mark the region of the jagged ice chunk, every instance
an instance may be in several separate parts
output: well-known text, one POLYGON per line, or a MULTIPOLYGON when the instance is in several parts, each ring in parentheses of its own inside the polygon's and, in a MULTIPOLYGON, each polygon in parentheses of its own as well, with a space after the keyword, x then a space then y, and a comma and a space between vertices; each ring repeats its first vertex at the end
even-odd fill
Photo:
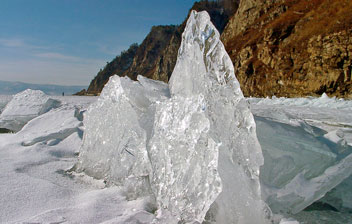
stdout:
POLYGON ((12 100, 7 104, 5 108, 2 112, 0 116, 0 127, 8 129, 14 131, 19 131, 27 122, 36 117, 47 112, 52 109, 60 106, 61 102, 57 100, 49 98, 46 94, 39 90, 34 90, 28 89, 13 96, 12 100))
POLYGON ((77 169, 97 178, 103 179, 126 188, 130 198, 136 198, 142 195, 154 195, 157 211, 154 223, 187 223, 202 222, 206 219, 206 223, 266 223, 269 211, 265 203, 261 200, 259 178, 259 168, 263 163, 263 157, 256 135, 254 119, 244 98, 234 74, 233 65, 221 42, 219 33, 210 21, 209 15, 205 12, 192 11, 183 34, 176 65, 169 85, 139 77, 137 82, 116 76, 110 78, 99 99, 92 104, 85 115, 84 122, 85 130, 77 169))
POLYGON ((180 96, 191 97, 196 94, 204 96, 206 110, 205 113, 210 122, 209 137, 219 144, 219 161, 218 170, 222 182, 223 188, 221 193, 208 213, 209 220, 218 223, 265 223, 266 204, 261 200, 259 178, 259 168, 263 163, 263 156, 256 135, 254 119, 240 89, 239 83, 235 77, 232 62, 220 40, 220 35, 211 22, 208 14, 204 12, 197 12, 192 11, 183 34, 176 65, 170 80, 170 91, 172 96, 180 96))

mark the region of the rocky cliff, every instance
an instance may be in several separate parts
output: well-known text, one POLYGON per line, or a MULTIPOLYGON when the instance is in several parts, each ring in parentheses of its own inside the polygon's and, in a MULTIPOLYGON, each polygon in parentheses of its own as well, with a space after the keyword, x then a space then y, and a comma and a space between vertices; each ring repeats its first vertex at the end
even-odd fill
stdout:
POLYGON ((135 81, 139 73, 146 77, 151 78, 157 80, 167 81, 168 73, 167 69, 164 69, 163 62, 163 57, 165 53, 166 49, 170 44, 170 40, 174 34, 177 30, 177 26, 154 26, 149 33, 137 50, 136 54, 131 65, 128 70, 124 71, 124 76, 128 76, 135 81))
MULTIPOLYGON (((320 95, 324 92, 331 96, 346 97, 352 97, 352 80, 351 76, 352 64, 352 1, 348 0, 270 0, 264 1, 258 0, 233 0, 225 0, 221 1, 206 1, 196 2, 192 9, 198 11, 206 10, 209 14, 213 23, 220 32, 222 40, 233 62, 236 75, 246 96, 283 96, 292 97, 314 95, 320 95)), ((100 72, 91 83, 87 92, 91 94, 98 94, 111 75, 128 76, 134 80, 138 74, 154 79, 168 82, 176 62, 177 52, 181 42, 181 35, 185 26, 185 22, 178 26, 159 26, 153 27, 148 35, 140 46, 129 50, 117 58, 118 64, 115 59, 100 72)))
POLYGON ((83 95, 88 94, 96 95, 100 93, 107 82, 110 76, 114 74, 121 76, 129 69, 133 61, 135 55, 138 48, 138 44, 132 44, 128 50, 127 51, 123 51, 120 55, 114 58, 111 62, 107 63, 103 70, 102 68, 91 82, 89 86, 87 91, 83 90, 75 94, 79 95, 83 95))
MULTIPOLYGON (((169 79, 176 63, 178 49, 181 43, 181 35, 184 30, 188 16, 180 26, 154 26, 150 32, 139 47, 133 46, 127 52, 123 52, 120 56, 116 57, 112 62, 108 63, 104 69, 98 73, 96 77, 92 81, 87 91, 78 93, 81 94, 91 94, 95 95, 100 93, 103 87, 108 80, 110 76, 116 74, 120 76, 127 76, 134 80, 139 74, 152 79, 168 82, 169 79), (127 62, 123 67, 121 62, 127 62)), ((238 8, 239 0, 224 0, 222 1, 204 1, 196 2, 190 10, 205 11, 209 13, 212 22, 221 33, 224 29, 227 23, 230 18, 238 8)))
POLYGON ((352 91, 351 73, 352 59, 352 1, 348 0, 333 1, 329 0, 314 0, 310 1, 298 0, 271 0, 267 1, 255 0, 242 0, 238 10, 228 23, 222 35, 222 39, 235 67, 236 75, 240 82, 244 94, 248 96, 286 96, 291 97, 312 95, 325 93, 340 97, 351 97, 352 91))

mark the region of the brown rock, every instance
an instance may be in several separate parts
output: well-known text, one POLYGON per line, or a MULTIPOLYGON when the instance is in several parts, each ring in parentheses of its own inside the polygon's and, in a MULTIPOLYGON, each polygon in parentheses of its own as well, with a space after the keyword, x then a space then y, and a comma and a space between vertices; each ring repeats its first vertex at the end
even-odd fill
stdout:
POLYGON ((242 0, 238 10, 228 23, 222 35, 223 42, 234 64, 236 75, 241 85, 242 90, 246 96, 287 96, 291 97, 313 95, 319 95, 324 92, 339 97, 349 97, 352 92, 351 74, 352 56, 351 52, 352 46, 352 2, 348 0, 335 1, 323 0, 306 1, 302 0, 272 1, 242 0))
MULTIPOLYGON (((135 80, 138 75, 142 75, 152 79, 168 82, 169 79, 176 63, 178 49, 181 43, 181 35, 184 29, 187 19, 179 26, 156 26, 152 28, 150 32, 139 47, 131 49, 123 53, 105 66, 92 81, 86 93, 96 95, 100 93, 103 87, 108 80, 110 76, 116 74, 120 76, 127 76, 135 80), (122 67, 120 62, 125 62, 122 67)), ((206 1, 196 2, 193 6, 191 10, 201 11, 206 10, 209 14, 212 21, 219 31, 222 32, 230 17, 233 15, 237 8, 239 0, 223 0, 221 1, 206 1)))
MULTIPOLYGON (((224 0, 222 1, 206 1, 196 2, 192 8, 198 11, 205 10, 210 14, 212 21, 221 33, 221 38, 233 62, 236 75, 246 96, 283 96, 292 97, 314 95, 320 95, 324 92, 330 95, 341 97, 352 97, 352 1, 348 0, 313 0, 309 1, 301 0, 242 0, 239 5, 239 0, 224 0)), ((168 81, 175 65, 182 34, 186 20, 179 26, 158 26, 153 28, 141 45, 125 52, 108 64, 95 78, 87 90, 87 94, 98 94, 111 75, 129 76, 134 80, 138 74, 157 80, 168 81)))

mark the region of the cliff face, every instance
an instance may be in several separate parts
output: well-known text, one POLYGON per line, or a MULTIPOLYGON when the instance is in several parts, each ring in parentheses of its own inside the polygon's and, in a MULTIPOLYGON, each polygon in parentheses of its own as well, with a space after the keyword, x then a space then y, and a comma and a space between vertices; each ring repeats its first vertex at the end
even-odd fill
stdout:
MULTIPOLYGON (((104 69, 98 73, 96 77, 91 82, 86 94, 99 94, 111 75, 116 74, 120 76, 127 76, 134 80, 139 74, 152 79, 168 82, 176 63, 178 49, 181 43, 181 36, 184 30, 188 15, 184 22, 179 26, 156 26, 152 28, 150 32, 139 47, 127 50, 130 53, 123 52, 122 54, 106 65, 104 69), (120 66, 121 62, 125 62, 125 66, 120 66)), ((238 6, 240 0, 224 0, 218 2, 206 1, 196 2, 190 11, 193 10, 201 11, 206 10, 210 15, 212 22, 221 33, 225 27, 229 19, 234 13, 238 6)))
POLYGON ((238 10, 228 23, 222 35, 222 39, 235 67, 236 75, 239 80, 244 94, 248 96, 286 96, 293 97, 326 93, 340 97, 351 97, 352 91, 351 73, 352 59, 352 2, 348 0, 333 1, 329 0, 313 0, 309 1, 299 0, 279 0, 275 1, 247 0, 242 0, 238 10))
MULTIPOLYGON (((170 48, 170 40, 177 30, 177 26, 153 26, 151 31, 144 40, 141 45, 133 44, 127 51, 123 51, 120 56, 118 56, 113 60, 107 64, 103 70, 101 70, 91 82, 87 91, 78 93, 78 95, 90 94, 88 95, 99 95, 104 86, 107 82, 110 76, 114 75, 123 76, 127 76, 136 81, 136 76, 140 74, 152 79, 166 81, 167 83, 168 77, 172 73, 165 68, 164 64, 163 55, 166 50, 170 48)), ((177 49, 176 51, 176 58, 177 56, 177 49)), ((168 65, 166 61, 166 68, 168 65)))
MULTIPOLYGON (((191 10, 201 11, 206 10, 210 15, 212 22, 221 33, 221 38, 233 62, 235 69, 235 73, 241 85, 243 93, 247 96, 283 96, 292 97, 314 95, 321 95, 324 91, 329 95, 341 97, 352 97, 352 79, 351 75, 352 65, 352 1, 348 0, 265 0, 241 0, 224 0, 222 1, 206 1, 196 2, 191 10)), ((138 74, 154 79, 168 82, 175 65, 178 51, 181 41, 181 35, 185 26, 185 21, 179 26, 158 26, 154 27, 139 47, 134 46, 108 64, 95 78, 91 83, 87 93, 92 94, 99 93, 110 76, 116 74, 120 76, 128 76, 134 80, 138 74)))
POLYGON ((137 50, 136 54, 131 65, 123 74, 124 76, 128 76, 135 81, 139 74, 152 79, 159 80, 167 82, 169 73, 165 68, 164 63, 164 58, 165 52, 170 44, 170 41, 172 37, 177 30, 177 26, 154 26, 137 50))
POLYGON ((121 55, 116 57, 103 68, 105 69, 100 70, 93 80, 91 82, 89 86, 87 91, 82 90, 76 95, 80 95, 91 94, 96 95, 100 93, 107 82, 109 78, 112 74, 116 74, 120 76, 121 76, 125 73, 124 72, 128 70, 132 63, 135 55, 138 48, 138 44, 132 44, 128 50, 121 53, 121 55))

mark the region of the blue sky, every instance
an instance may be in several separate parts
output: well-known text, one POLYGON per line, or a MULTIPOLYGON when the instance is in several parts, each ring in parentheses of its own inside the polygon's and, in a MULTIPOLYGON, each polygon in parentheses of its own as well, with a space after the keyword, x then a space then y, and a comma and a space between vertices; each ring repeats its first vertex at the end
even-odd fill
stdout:
POLYGON ((151 0, 147 1, 143 0, 0 0, 0 80, 9 81, 18 81, 43 84, 78 85, 87 85, 100 69, 122 51, 128 48, 134 42, 141 43, 153 25, 181 24, 195 0, 151 0))

